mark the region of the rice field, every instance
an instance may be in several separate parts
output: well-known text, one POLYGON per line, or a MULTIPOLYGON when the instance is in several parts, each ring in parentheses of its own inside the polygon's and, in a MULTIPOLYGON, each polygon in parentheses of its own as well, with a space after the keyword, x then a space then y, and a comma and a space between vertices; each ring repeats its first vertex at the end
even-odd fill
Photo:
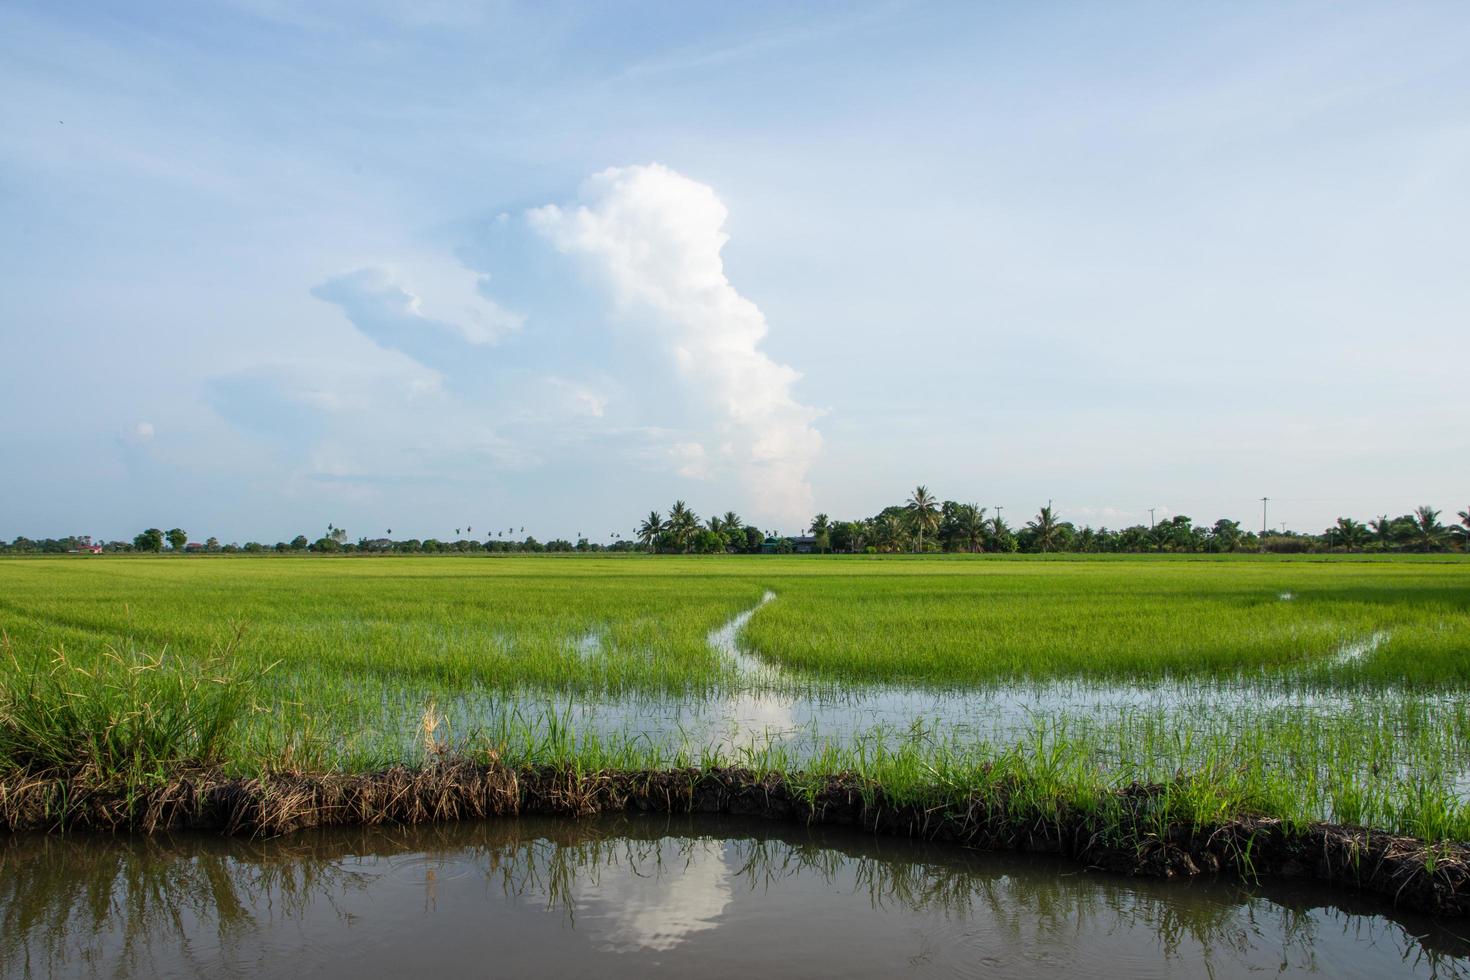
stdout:
POLYGON ((1274 558, 1054 560, 736 556, 712 558, 145 558, 0 560, 0 768, 90 766, 144 781, 187 759, 247 775, 284 767, 350 772, 488 749, 515 760, 623 770, 737 763, 772 772, 860 773, 902 798, 961 793, 1004 780, 1029 787, 1036 810, 1091 799, 1136 781, 1179 786, 1178 812, 1196 819, 1251 812, 1304 821, 1328 818, 1438 840, 1470 841, 1470 561, 1451 556, 1373 561, 1274 558))

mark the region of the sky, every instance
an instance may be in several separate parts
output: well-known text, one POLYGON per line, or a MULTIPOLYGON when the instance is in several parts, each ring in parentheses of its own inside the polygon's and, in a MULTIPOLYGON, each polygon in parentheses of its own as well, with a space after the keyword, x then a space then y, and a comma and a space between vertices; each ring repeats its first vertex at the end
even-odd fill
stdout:
POLYGON ((0 535, 127 537, 150 525, 238 541, 321 535, 330 522, 357 536, 450 537, 459 528, 608 541, 679 498, 703 515, 733 510, 764 529, 798 533, 818 511, 846 520, 901 502, 915 486, 1022 521, 1050 499, 1064 520, 1117 527, 1178 514, 1259 525, 1265 495, 1271 523, 1317 532, 1337 518, 1470 506, 1470 9, 1461 3, 739 3, 458 4, 445 2, 9 3, 0 22, 0 535))

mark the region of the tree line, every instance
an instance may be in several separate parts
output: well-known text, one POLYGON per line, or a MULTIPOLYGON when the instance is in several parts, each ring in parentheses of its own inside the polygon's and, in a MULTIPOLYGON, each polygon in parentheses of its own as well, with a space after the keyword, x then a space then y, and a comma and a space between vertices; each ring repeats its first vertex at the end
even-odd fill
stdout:
MULTIPOLYGON (((1363 523, 1345 516, 1319 534, 1282 530, 1260 534, 1224 517, 1210 524, 1199 524, 1182 514, 1148 525, 1137 524, 1117 530, 1064 521, 1049 501, 1024 523, 1013 527, 999 513, 977 504, 938 499, 922 484, 901 504, 889 505, 871 517, 838 521, 821 512, 813 517, 799 544, 822 553, 1063 553, 1214 553, 1260 551, 1275 553, 1437 551, 1470 548, 1470 506, 1458 513, 1458 523, 1445 525, 1438 510, 1426 505, 1394 518, 1384 514, 1363 523)), ((663 553, 797 551, 799 539, 765 532, 744 524, 734 511, 703 521, 680 499, 664 515, 655 509, 639 522, 636 538, 642 549, 663 553)))
POLYGON ((938 499, 921 484, 900 504, 889 505, 870 517, 836 521, 823 512, 812 517, 806 534, 795 538, 747 524, 734 510, 703 520, 682 500, 674 502, 666 515, 653 509, 638 524, 634 541, 612 534, 605 545, 579 533, 575 541, 558 538, 542 543, 533 536, 516 537, 516 528, 498 530, 480 540, 470 527, 456 528, 454 538, 394 539, 390 528, 384 537, 349 539, 346 530, 331 523, 315 541, 300 533, 288 541, 221 544, 215 536, 194 544, 183 529, 146 528, 132 539, 94 543, 88 535, 33 539, 21 536, 0 545, 0 554, 59 554, 82 551, 121 553, 205 552, 210 553, 476 554, 607 552, 638 551, 681 554, 753 553, 810 550, 825 553, 1211 553, 1260 551, 1279 553, 1356 552, 1427 552, 1470 549, 1470 507, 1457 513, 1457 522, 1443 523, 1440 511, 1426 505, 1396 517, 1384 514, 1364 522, 1344 516, 1318 534, 1284 530, 1260 534, 1227 517, 1202 525, 1183 515, 1115 530, 1064 521, 1050 502, 1018 527, 984 506, 938 499))
POLYGON ((328 532, 311 541, 305 534, 271 544, 255 541, 223 543, 211 536, 201 543, 190 543, 186 532, 178 528, 167 531, 151 528, 142 531, 131 540, 116 540, 94 543, 90 535, 32 539, 21 535, 8 544, 0 540, 0 554, 64 554, 97 550, 103 553, 132 553, 299 554, 489 554, 614 552, 643 550, 633 541, 613 540, 605 544, 579 536, 575 542, 558 538, 543 543, 530 535, 520 538, 500 536, 481 540, 466 537, 416 539, 370 538, 361 537, 355 542, 348 539, 344 529, 329 525, 328 532))

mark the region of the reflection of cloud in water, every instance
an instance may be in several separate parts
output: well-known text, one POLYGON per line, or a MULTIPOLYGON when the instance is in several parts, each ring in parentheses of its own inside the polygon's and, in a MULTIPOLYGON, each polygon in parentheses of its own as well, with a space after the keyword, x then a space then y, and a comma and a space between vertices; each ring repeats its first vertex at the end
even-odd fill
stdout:
POLYGON ((730 870, 725 862, 725 842, 713 840, 691 840, 666 862, 661 853, 655 866, 580 879, 572 887, 578 914, 578 928, 587 930, 607 950, 622 952, 644 950, 669 951, 693 934, 715 928, 731 900, 730 870))

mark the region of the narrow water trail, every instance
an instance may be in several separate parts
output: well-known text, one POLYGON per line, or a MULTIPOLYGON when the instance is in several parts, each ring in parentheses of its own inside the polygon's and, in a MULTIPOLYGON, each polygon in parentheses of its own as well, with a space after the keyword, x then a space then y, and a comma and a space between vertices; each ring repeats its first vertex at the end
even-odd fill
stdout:
POLYGON ((784 739, 798 732, 799 724, 794 714, 797 698, 771 689, 771 685, 781 678, 782 672, 779 667, 741 649, 738 635, 759 609, 776 599, 776 593, 767 589, 756 605, 739 613, 709 634, 707 640, 710 647, 733 663, 739 676, 736 690, 725 692, 719 700, 720 723, 710 728, 706 746, 722 752, 748 749, 784 739))
POLYGON ((739 644, 739 634, 758 610, 777 598, 776 593, 767 589, 756 605, 737 614, 724 624, 708 633, 708 645, 733 662, 743 676, 742 680, 759 680, 758 675, 780 672, 780 668, 742 650, 739 644))

